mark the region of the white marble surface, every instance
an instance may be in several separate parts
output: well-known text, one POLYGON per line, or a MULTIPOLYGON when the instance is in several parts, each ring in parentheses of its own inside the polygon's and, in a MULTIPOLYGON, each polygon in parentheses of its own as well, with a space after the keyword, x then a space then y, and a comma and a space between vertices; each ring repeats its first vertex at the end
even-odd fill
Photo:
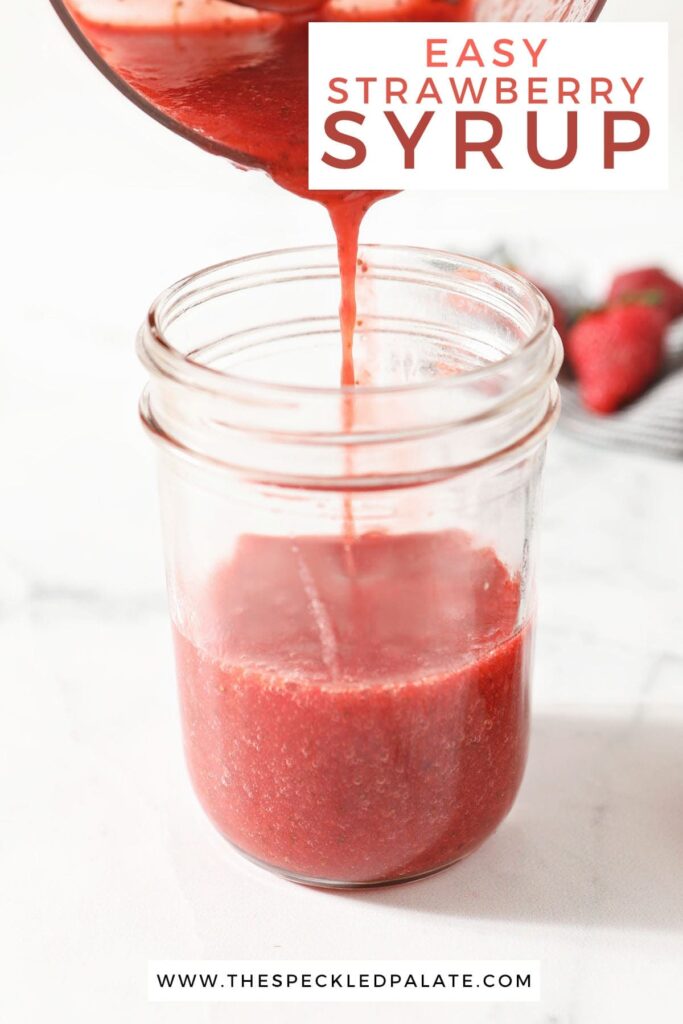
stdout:
MULTIPOLYGON (((0 384, 0 701, 1 803, 0 1016, 11 1024, 224 1021, 312 1024, 320 1019, 319 1007, 156 1007, 144 1001, 147 958, 257 957, 541 958, 544 996, 538 1006, 435 1007, 420 1016, 431 1021, 580 1024, 679 1019, 683 1006, 680 980, 683 957, 683 465, 587 449, 558 434, 551 445, 546 485, 533 743, 523 791, 508 821, 477 855, 451 871, 413 886, 357 895, 334 895, 297 888, 253 868, 229 852, 196 807, 182 764, 160 556, 152 453, 137 424, 135 406, 143 376, 132 356, 133 332, 151 295, 185 270, 265 244, 323 238, 322 215, 278 194, 265 182, 230 172, 154 127, 111 92, 73 52, 43 3, 29 0, 2 13, 11 28, 0 72, 14 91, 2 164, 5 293, 0 384)), ((568 261, 583 271, 606 271, 624 251, 679 260, 680 191, 668 196, 643 196, 633 214, 633 231, 614 236, 630 205, 628 197, 538 200, 562 230, 568 261), (594 233, 587 262, 581 240, 590 222, 594 233), (581 208, 583 230, 571 225, 581 208)), ((510 236, 542 239, 547 219, 533 215, 533 198, 474 209, 450 199, 449 239, 423 200, 405 197, 371 223, 376 238, 407 237, 429 243, 510 236)), ((400 1024, 416 1019, 415 1007, 329 1008, 326 1020, 400 1024)))

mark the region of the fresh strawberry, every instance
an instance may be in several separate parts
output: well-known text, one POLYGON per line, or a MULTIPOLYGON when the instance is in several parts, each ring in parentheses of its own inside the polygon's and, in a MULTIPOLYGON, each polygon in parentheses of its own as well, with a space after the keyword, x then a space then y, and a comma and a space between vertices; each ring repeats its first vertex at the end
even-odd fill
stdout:
POLYGON ((643 302, 649 305, 659 305, 666 312, 668 320, 671 321, 683 315, 683 285, 659 268, 643 268, 620 274, 614 280, 611 286, 608 302, 613 305, 618 302, 626 303, 643 302))
POLYGON ((583 404, 592 411, 603 414, 610 413, 642 393, 657 374, 662 364, 667 316, 662 308, 639 303, 628 305, 616 305, 587 314, 577 322, 568 334, 566 346, 568 355, 577 376, 583 404))

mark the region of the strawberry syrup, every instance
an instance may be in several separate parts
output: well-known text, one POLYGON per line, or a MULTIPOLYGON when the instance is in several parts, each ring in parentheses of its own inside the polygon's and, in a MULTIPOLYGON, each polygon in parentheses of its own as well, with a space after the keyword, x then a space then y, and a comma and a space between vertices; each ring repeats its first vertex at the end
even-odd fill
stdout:
MULTIPOLYGON (((345 499, 342 537, 240 537, 230 561, 216 569, 199 591, 178 600, 192 612, 174 623, 186 755, 198 798, 219 830, 249 856, 300 879, 347 884, 389 881, 428 873, 467 854, 486 838, 508 812, 521 779, 527 743, 529 627, 520 623, 520 586, 490 549, 455 531, 430 534, 356 534, 350 493, 345 499)), ((355 286, 359 229, 369 207, 388 192, 310 192, 307 182, 307 20, 466 20, 469 0, 400 0, 389 8, 361 12, 332 3, 307 16, 243 15, 226 5, 218 20, 154 27, 79 21, 89 40, 124 81, 208 149, 226 154, 242 166, 265 169, 280 186, 327 208, 337 237, 341 287, 343 431, 353 429, 355 286)))
POLYGON ((429 873, 469 854, 495 829, 510 808, 521 780, 526 754, 528 719, 529 628, 518 628, 519 586, 490 548, 476 547, 469 536, 456 530, 429 534, 361 534, 353 541, 354 575, 348 575, 344 538, 240 536, 231 560, 216 570, 198 597, 186 602, 192 621, 174 629, 186 754, 194 787, 206 812, 221 833, 250 857, 300 879, 350 885, 409 878, 429 873))

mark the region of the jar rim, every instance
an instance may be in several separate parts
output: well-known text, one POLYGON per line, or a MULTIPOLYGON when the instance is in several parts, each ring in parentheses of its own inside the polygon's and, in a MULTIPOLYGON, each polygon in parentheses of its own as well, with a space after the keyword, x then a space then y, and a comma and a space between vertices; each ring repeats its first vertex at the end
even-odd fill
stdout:
MULTIPOLYGON (((138 337, 138 353, 144 365, 151 371, 211 394, 249 390, 260 395, 287 396, 304 398, 308 396, 327 397, 351 395, 358 397, 415 395, 457 390, 486 379, 487 375, 514 368, 548 337, 553 327, 553 314, 548 300, 532 282, 515 271, 480 258, 428 247, 364 243, 359 248, 359 253, 390 255, 397 257, 438 261, 457 270, 479 271, 494 279, 511 284, 535 305, 535 318, 523 342, 507 353, 485 365, 414 382, 395 384, 316 385, 262 380, 205 364, 191 358, 192 353, 184 353, 169 341, 168 330, 180 315, 211 297, 211 277, 220 274, 234 274, 234 280, 239 282, 242 267, 247 272, 243 275, 248 281, 250 269, 280 259, 330 257, 330 267, 337 268, 337 251, 335 245, 316 245, 286 248, 254 253, 213 264, 183 277, 160 293, 151 305, 138 337), (191 302, 189 306, 176 309, 183 296, 191 302)), ((308 267, 303 264, 297 269, 321 270, 321 265, 308 267)))
POLYGON ((336 249, 332 246, 297 247, 237 258, 197 272, 169 287, 153 304, 138 337, 138 353, 152 376, 140 403, 141 420, 153 438, 180 454, 256 479, 285 485, 347 490, 406 486, 494 463, 501 465, 540 444, 557 418, 560 402, 555 378, 563 357, 549 302, 535 286, 513 270, 451 252, 408 246, 361 246, 358 251, 370 284, 386 285, 404 300, 394 311, 409 308, 412 290, 433 292, 437 304, 425 310, 425 320, 398 315, 395 323, 415 328, 405 333, 429 339, 431 329, 446 328, 445 339, 458 338, 459 309, 483 327, 484 335, 471 334, 477 346, 487 333, 501 344, 479 349, 480 361, 442 370, 440 360, 428 361, 426 379, 410 382, 327 386, 286 382, 235 373, 225 359, 286 337, 315 337, 321 324, 339 323, 330 309, 320 319, 307 287, 322 284, 338 288, 339 274, 336 249), (293 286, 308 313, 298 319, 272 321, 271 286, 293 286), (218 299, 230 331, 201 344, 203 313, 218 299), (177 322, 179 342, 174 345, 170 333, 177 322), (233 322, 224 307, 234 300, 233 322), (221 369, 211 364, 214 357, 223 360, 221 369))

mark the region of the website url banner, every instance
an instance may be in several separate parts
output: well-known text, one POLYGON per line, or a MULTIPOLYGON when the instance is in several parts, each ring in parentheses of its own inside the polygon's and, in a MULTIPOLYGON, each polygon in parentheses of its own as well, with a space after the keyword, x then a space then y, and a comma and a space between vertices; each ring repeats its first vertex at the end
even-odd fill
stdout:
POLYGON ((527 960, 521 961, 448 960, 438 961, 332 961, 164 960, 150 962, 148 966, 148 998, 150 1002, 293 1003, 405 1003, 538 1002, 540 998, 540 961, 527 960))

